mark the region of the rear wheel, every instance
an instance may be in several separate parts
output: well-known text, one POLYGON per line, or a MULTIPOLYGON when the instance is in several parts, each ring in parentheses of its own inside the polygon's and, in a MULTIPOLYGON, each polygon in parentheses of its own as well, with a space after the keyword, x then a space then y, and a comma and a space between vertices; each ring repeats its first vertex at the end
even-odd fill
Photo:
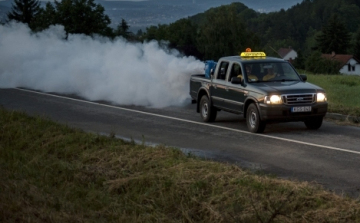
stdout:
POLYGON ((260 133, 264 132, 266 126, 266 122, 262 121, 261 121, 259 112, 255 104, 251 103, 253 104, 250 104, 248 108, 247 107, 246 120, 247 126, 250 132, 256 133, 260 133))
POLYGON ((315 117, 304 121, 305 124, 308 129, 316 130, 320 128, 322 124, 323 120, 323 117, 315 117))
POLYGON ((204 122, 211 122, 215 121, 217 115, 217 111, 216 108, 211 105, 210 101, 206 95, 203 95, 200 101, 200 114, 204 122))

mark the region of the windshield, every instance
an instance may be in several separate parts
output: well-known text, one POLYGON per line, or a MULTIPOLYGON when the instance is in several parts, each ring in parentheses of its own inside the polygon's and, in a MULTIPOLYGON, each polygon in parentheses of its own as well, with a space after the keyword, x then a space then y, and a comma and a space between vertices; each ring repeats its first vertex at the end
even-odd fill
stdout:
POLYGON ((247 76, 248 80, 248 82, 263 82, 284 81, 300 81, 300 78, 294 69, 289 63, 285 62, 268 62, 260 63, 256 62, 258 63, 249 63, 245 64, 245 72, 247 76))

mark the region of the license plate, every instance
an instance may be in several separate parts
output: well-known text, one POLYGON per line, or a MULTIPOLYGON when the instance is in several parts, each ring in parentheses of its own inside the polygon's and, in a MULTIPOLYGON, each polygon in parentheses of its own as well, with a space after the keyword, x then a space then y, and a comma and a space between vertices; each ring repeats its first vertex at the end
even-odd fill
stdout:
POLYGON ((311 106, 302 106, 300 107, 293 107, 291 108, 291 112, 311 112, 312 108, 311 106))

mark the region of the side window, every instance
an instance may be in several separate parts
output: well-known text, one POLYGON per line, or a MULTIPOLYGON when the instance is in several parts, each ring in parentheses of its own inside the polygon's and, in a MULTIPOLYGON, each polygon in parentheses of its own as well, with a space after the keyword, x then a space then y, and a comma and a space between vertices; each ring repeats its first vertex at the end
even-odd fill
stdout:
POLYGON ((236 77, 243 78, 242 73, 241 66, 239 64, 235 63, 232 66, 230 75, 228 79, 229 83, 233 77, 236 77))
POLYGON ((274 67, 274 71, 275 73, 280 75, 284 75, 284 65, 276 64, 271 65, 274 67))
POLYGON ((283 64, 282 67, 285 74, 289 74, 293 71, 290 69, 290 66, 285 66, 287 65, 283 64))
POLYGON ((228 62, 221 62, 218 72, 217 79, 221 80, 225 80, 227 71, 229 64, 228 62))
POLYGON ((279 73, 280 75, 282 74, 287 78, 294 79, 298 79, 298 76, 295 71, 292 67, 292 66, 287 63, 282 63, 281 66, 283 73, 279 73))

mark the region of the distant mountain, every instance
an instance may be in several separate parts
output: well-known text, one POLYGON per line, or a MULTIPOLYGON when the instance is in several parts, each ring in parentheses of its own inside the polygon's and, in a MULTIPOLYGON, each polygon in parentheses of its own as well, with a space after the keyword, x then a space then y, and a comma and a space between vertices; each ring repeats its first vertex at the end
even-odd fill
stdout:
MULTIPOLYGON (((173 23, 177 20, 203 12, 211 8, 229 4, 233 2, 240 2, 253 9, 260 12, 266 12, 277 11, 283 8, 286 9, 301 2, 303 0, 244 0, 240 1, 228 0, 160 0, 134 1, 115 1, 95 0, 96 3, 100 4, 105 8, 105 12, 110 18, 112 22, 112 26, 114 27, 120 23, 121 19, 125 19, 130 26, 130 30, 134 32, 138 30, 153 25, 173 23)), ((0 19, 5 18, 6 14, 11 8, 12 0, 0 1, 0 19)), ((40 2, 44 5, 44 1, 40 2)))
POLYGON ((12 8, 4 5, 0 5, 0 22, 5 21, 7 17, 6 14, 7 16, 7 12, 12 8))
POLYGON ((213 7, 217 7, 221 5, 227 5, 233 2, 240 2, 253 9, 260 12, 266 12, 277 11, 281 9, 287 9, 301 2, 303 0, 244 0, 240 1, 228 0, 180 0, 182 1, 174 0, 151 0, 138 2, 124 1, 110 1, 98 0, 96 1, 105 7, 107 15, 109 15, 113 23, 114 24, 118 24, 122 18, 126 20, 130 26, 131 31, 136 31, 152 25, 165 24, 171 23, 182 18, 184 18, 203 12, 213 7))

